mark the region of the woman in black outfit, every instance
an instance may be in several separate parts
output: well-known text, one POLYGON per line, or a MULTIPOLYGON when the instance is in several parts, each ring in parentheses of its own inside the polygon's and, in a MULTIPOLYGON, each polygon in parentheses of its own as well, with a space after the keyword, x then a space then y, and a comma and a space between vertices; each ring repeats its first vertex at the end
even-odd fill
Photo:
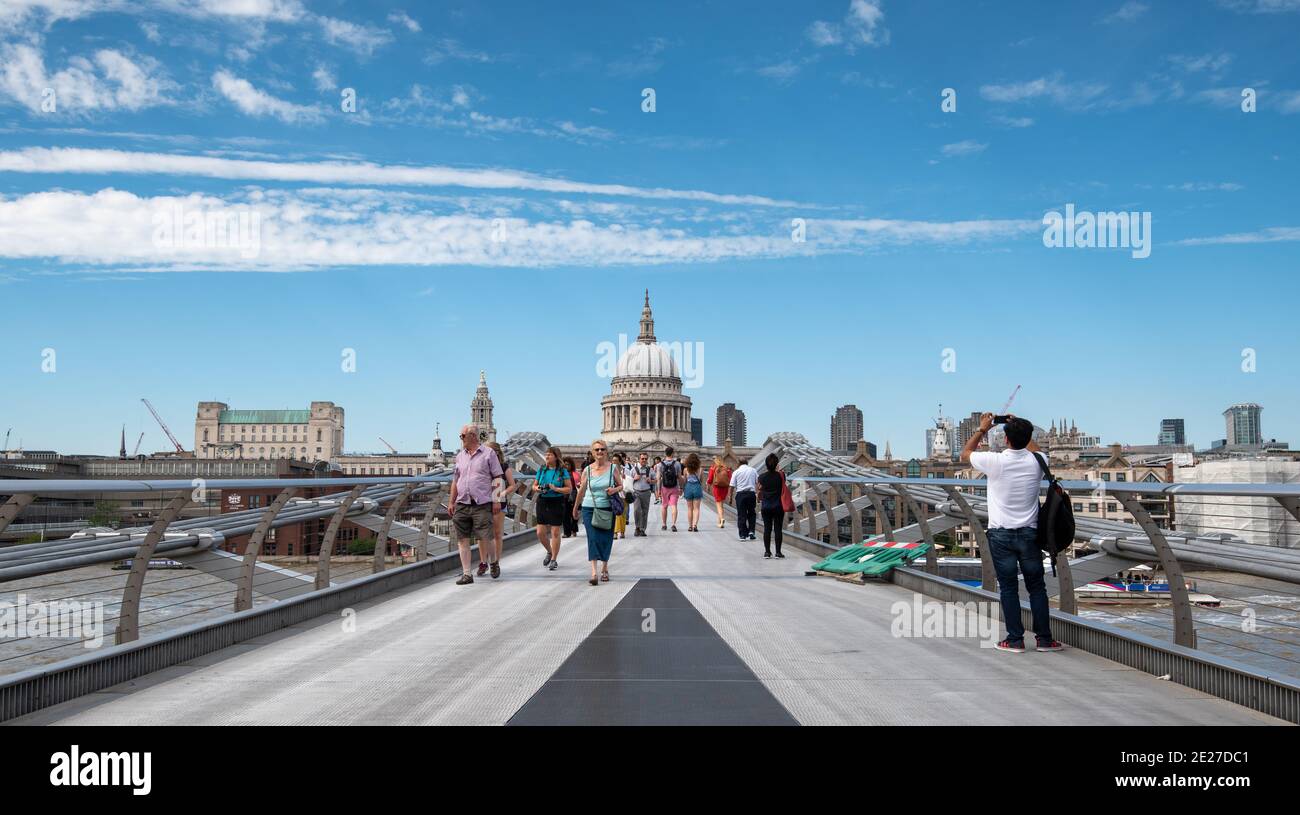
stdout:
POLYGON ((572 457, 565 457, 563 460, 564 468, 568 470, 571 487, 569 492, 565 494, 565 513, 562 524, 562 536, 566 538, 576 536, 578 524, 573 517, 574 498, 577 492, 577 485, 576 463, 572 457))
POLYGON ((769 454, 765 460, 766 471, 757 478, 757 490, 763 524, 764 558, 772 558, 771 541, 773 530, 775 534, 775 558, 785 558, 781 551, 782 543, 782 529, 785 515, 782 505, 782 492, 784 484, 784 474, 777 470, 779 460, 775 454, 769 454))

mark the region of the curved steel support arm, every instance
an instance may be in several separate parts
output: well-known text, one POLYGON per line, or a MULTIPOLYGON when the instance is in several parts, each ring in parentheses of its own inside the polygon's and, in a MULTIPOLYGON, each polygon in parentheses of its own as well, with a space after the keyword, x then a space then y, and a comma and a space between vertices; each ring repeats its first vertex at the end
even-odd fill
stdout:
POLYGON ((1191 648, 1197 648, 1193 616, 1185 579, 1178 561, 1163 532, 1155 523, 1137 498, 1127 494, 1111 493, 1117 498, 1143 529, 1156 552, 1169 584, 1174 613, 1174 638, 1175 644, 1191 648))
POLYGON ((36 497, 35 493, 18 493, 11 496, 7 502, 0 509, 0 532, 4 531, 23 509, 32 503, 36 497))
POLYGON ((892 540, 894 536, 894 526, 886 510, 884 503, 882 499, 873 486, 868 485, 867 492, 876 513, 877 523, 882 530, 886 538, 892 540))
POLYGON ((315 589, 324 589, 330 586, 330 563, 335 540, 343 520, 353 504, 365 489, 365 485, 357 485, 341 501, 338 508, 331 517, 319 551, 315 584, 315 589))
POLYGON ((125 586, 115 638, 116 645, 138 640, 140 601, 149 563, 168 526, 191 501, 191 492, 186 492, 173 498, 161 512, 146 534, 132 560, 132 566, 125 586))
POLYGON ((913 515, 915 515, 924 540, 929 544, 926 556, 926 573, 933 574, 938 574, 936 545, 926 514, 920 505, 902 485, 895 485, 895 489, 899 497, 905 501, 913 515))
POLYGON ((960 492, 956 486, 944 486, 945 490, 954 503, 961 509, 965 516, 980 549, 982 589, 986 591, 997 591, 996 572, 993 563, 986 533, 983 525, 965 495, 960 492))
POLYGON ((246 610, 252 607, 253 584, 256 571, 256 563, 261 551, 264 540, 275 518, 291 498, 299 492, 299 488, 285 488, 264 511, 242 554, 243 563, 237 585, 234 607, 235 612, 246 610))
POLYGON ((373 574, 384 570, 388 538, 391 527, 397 515, 405 505, 414 488, 413 484, 407 484, 393 500, 385 516, 377 536, 372 569, 373 574))

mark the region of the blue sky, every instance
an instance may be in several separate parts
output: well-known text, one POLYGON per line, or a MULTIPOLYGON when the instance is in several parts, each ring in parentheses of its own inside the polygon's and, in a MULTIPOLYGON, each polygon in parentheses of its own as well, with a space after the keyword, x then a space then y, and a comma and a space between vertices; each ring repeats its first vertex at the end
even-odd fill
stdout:
POLYGON ((751 444, 778 430, 798 430, 824 445, 835 406, 852 402, 864 410, 867 438, 902 455, 920 454, 930 416, 999 408, 1016 384, 1024 385, 1013 409, 1043 425, 1064 415, 1107 442, 1152 443, 1161 417, 1183 417, 1198 447, 1223 436, 1222 409, 1239 400, 1262 403, 1264 435, 1299 443, 1297 277, 1300 102, 1300 0, 1114 1, 1069 8, 1029 3, 841 0, 800 4, 594 3, 558 12, 533 3, 391 4, 261 0, 21 0, 0 5, 0 421, 29 448, 114 453, 121 424, 149 450, 167 447, 138 398, 147 396, 188 444, 196 401, 218 398, 236 407, 286 408, 331 399, 347 409, 347 448, 426 450, 436 420, 450 440, 485 367, 502 430, 538 430, 561 442, 587 441, 599 428, 597 344, 636 334, 642 289, 650 288, 661 340, 703 344, 702 386, 688 390, 711 444, 715 406, 732 400, 747 411, 751 444), (1041 218, 1072 203, 1078 210, 1151 213, 1150 257, 1119 248, 1046 248, 1041 218), (244 243, 165 231, 193 214, 245 219, 244 243), (341 371, 342 349, 356 350, 357 372, 341 371), (944 88, 955 90, 956 111, 942 110, 944 88), (1244 88, 1253 89, 1255 112, 1241 110, 1244 88), (42 371, 43 350, 54 349, 55 371, 42 371), (944 349, 955 351, 956 370, 943 370, 944 349))

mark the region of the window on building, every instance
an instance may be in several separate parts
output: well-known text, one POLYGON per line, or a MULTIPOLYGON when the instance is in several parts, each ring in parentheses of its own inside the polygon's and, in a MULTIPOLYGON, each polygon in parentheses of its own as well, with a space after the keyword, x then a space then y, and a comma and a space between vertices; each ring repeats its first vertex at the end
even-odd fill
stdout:
POLYGON ((1099 503, 1089 503, 1088 507, 1089 507, 1088 511, 1091 513, 1097 513, 1099 509, 1099 503))
POLYGON ((1108 512, 1117 512, 1117 504, 1114 502, 1107 502, 1107 508, 1108 512))
POLYGON ((1101 472, 1101 480, 1106 481, 1110 481, 1110 473, 1106 472, 1101 472))
POLYGON ((1073 503, 1073 512, 1082 512, 1083 507, 1081 503, 1073 503))
POLYGON ((1122 473, 1116 473, 1116 482, 1126 482, 1127 478, 1126 479, 1126 474, 1121 472, 1122 473))

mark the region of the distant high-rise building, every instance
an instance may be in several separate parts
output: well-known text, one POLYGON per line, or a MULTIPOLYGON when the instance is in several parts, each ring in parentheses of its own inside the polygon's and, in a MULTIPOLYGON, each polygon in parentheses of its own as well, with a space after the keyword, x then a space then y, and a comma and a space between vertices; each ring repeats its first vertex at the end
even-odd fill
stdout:
POLYGON ((703 423, 702 419, 693 417, 691 420, 691 433, 692 439, 697 446, 703 446, 703 423))
POLYGON ((1162 419, 1157 441, 1158 445, 1186 445, 1184 420, 1180 418, 1162 419))
POLYGON ((977 412, 972 412, 969 417, 961 420, 957 428, 954 449, 957 453, 963 450, 967 442, 978 429, 980 424, 981 413, 977 412))
POLYGON ((1228 445, 1262 445, 1262 434, 1260 418, 1262 408, 1259 404, 1251 403, 1239 403, 1231 406, 1223 412, 1226 430, 1226 440, 1228 445))
POLYGON ((734 446, 747 446, 747 438, 746 420, 744 412, 736 407, 735 403, 726 403, 718 407, 716 415, 716 446, 723 446, 726 440, 730 440, 734 446))
POLYGON ((856 442, 864 437, 863 412, 852 404, 847 404, 837 408, 831 419, 830 435, 832 452, 843 453, 852 453, 856 448, 856 442))

